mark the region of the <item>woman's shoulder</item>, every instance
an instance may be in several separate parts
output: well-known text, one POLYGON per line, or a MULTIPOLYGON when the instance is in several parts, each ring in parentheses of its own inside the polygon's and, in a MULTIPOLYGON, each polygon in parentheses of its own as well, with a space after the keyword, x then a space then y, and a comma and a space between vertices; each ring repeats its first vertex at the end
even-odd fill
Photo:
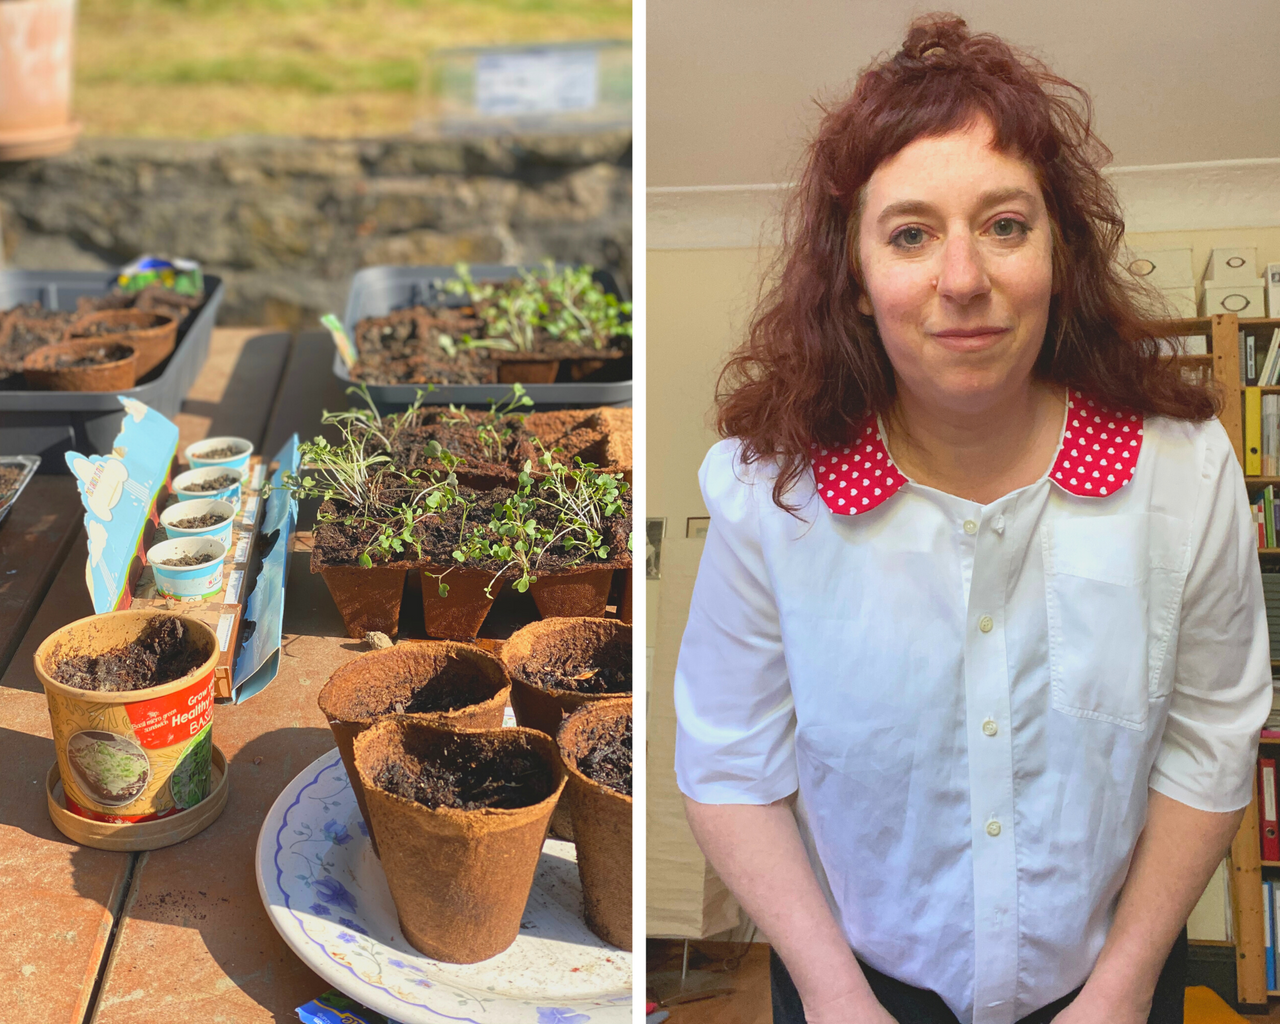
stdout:
MULTIPOLYGON (((775 507, 773 500, 773 488, 782 470, 778 460, 770 456, 751 456, 742 439, 731 437, 719 441, 709 449, 698 472, 702 491, 709 508, 713 505, 752 505, 761 508, 775 507)), ((787 501, 803 505, 812 497, 814 490, 811 477, 803 473, 797 483, 787 490, 787 501)))
POLYGON ((1158 416, 1145 417, 1143 425, 1143 452, 1151 454, 1146 466, 1155 494, 1162 494, 1173 504, 1194 504, 1204 488, 1216 489, 1222 480, 1241 477, 1242 469, 1228 432, 1216 417, 1201 421, 1197 421, 1158 416))

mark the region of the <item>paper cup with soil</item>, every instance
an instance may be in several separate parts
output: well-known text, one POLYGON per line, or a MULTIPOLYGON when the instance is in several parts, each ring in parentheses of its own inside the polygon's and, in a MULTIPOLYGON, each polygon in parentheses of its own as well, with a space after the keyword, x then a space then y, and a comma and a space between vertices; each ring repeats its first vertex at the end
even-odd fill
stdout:
POLYGON ((629 951, 632 947, 631 861, 632 845, 632 704, 627 698, 584 705, 563 721, 557 741, 568 775, 565 798, 571 814, 578 867, 583 889, 585 918, 592 931, 609 943, 629 951))
POLYGON ((232 543, 233 525, 235 510, 231 503, 218 499, 197 499, 189 501, 175 503, 161 513, 160 519, 169 539, 192 538, 206 538, 222 542, 229 550, 232 543))
POLYGON ((236 511, 240 510, 242 486, 245 475, 242 470, 217 467, 204 467, 186 471, 173 478, 172 491, 180 502, 201 499, 217 499, 229 502, 236 511))
POLYGON ((196 806, 208 795, 212 772, 211 726, 218 643, 213 630, 193 618, 160 612, 131 610, 88 617, 67 625, 46 638, 34 655, 35 670, 45 689, 67 810, 82 817, 105 822, 141 822, 162 818, 196 806))
POLYGON ((254 450, 252 442, 242 438, 227 436, 205 439, 187 446, 184 453, 188 464, 193 468, 215 467, 244 470, 247 474, 249 462, 254 450))
POLYGON ((209 598, 219 593, 223 583, 223 567, 227 549, 221 541, 208 537, 181 537, 156 544, 147 550, 147 562, 153 573, 156 589, 163 596, 189 600, 209 598))
POLYGON ((553 740, 529 729, 453 730, 399 715, 380 719, 357 738, 354 747, 356 765, 380 841, 381 861, 404 936, 414 948, 434 959, 450 963, 474 963, 499 954, 515 942, 553 808, 565 784, 565 772, 553 740))
POLYGON ((331 728, 376 854, 378 847, 363 787, 355 767, 353 748, 356 737, 382 716, 398 714, 420 717, 454 728, 501 729, 510 689, 502 664, 484 651, 465 644, 431 640, 425 643, 403 644, 362 655, 336 670, 319 694, 318 703, 331 728))

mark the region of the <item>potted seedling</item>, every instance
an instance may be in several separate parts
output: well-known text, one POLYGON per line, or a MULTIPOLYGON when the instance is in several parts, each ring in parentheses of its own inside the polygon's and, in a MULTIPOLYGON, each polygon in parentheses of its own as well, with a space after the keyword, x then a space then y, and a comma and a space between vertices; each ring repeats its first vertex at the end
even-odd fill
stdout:
POLYGON ((379 843, 381 861, 403 934, 414 948, 434 959, 452 963, 475 963, 507 950, 517 936, 552 811, 565 783, 565 771, 553 740, 531 729, 454 730, 401 716, 389 716, 376 722, 354 740, 354 758, 379 843))
POLYGON ((502 664, 486 652, 464 644, 440 641, 412 644, 402 644, 360 656, 335 671, 319 694, 318 703, 329 723, 376 853, 377 848, 364 791, 354 762, 353 749, 355 738, 378 719, 390 714, 416 715, 449 727, 486 729, 501 728, 510 686, 502 664))
POLYGON ((608 942, 625 950, 632 949, 631 851, 632 847, 632 700, 618 699, 584 705, 564 720, 558 734, 559 749, 568 774, 566 793, 583 890, 585 918, 591 930, 608 942))

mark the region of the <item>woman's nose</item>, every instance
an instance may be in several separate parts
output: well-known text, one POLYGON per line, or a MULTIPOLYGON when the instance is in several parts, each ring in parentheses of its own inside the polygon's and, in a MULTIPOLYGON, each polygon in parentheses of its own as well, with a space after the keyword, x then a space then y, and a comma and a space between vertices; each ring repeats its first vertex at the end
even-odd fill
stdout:
POLYGON ((985 267, 982 253, 971 234, 963 232, 949 235, 942 248, 942 264, 938 278, 937 289, 940 294, 961 304, 966 304, 990 290, 990 283, 985 267))

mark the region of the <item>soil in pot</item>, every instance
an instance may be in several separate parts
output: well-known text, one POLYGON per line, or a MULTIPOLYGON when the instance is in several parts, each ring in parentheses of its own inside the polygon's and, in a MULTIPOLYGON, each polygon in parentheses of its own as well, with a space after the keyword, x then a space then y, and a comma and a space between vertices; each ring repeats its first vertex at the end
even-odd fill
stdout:
POLYGON ((632 943, 631 913, 632 739, 631 701, 614 699, 582 707, 563 722, 558 735, 558 745, 569 775, 565 802, 569 809, 583 890, 585 918, 592 931, 609 942, 629 951, 632 943))
POLYGON ((57 368, 73 368, 95 366, 119 361, 128 358, 133 354, 133 350, 127 346, 116 344, 108 344, 82 351, 75 355, 59 356, 52 365, 57 368))
POLYGON ((631 652, 622 645, 609 645, 602 649, 595 648, 592 637, 570 634, 563 645, 548 655, 550 663, 525 665, 522 681, 545 690, 560 690, 583 694, 630 694, 632 690, 632 675, 631 652))
MULTIPOLYGON (((173 526, 179 529, 188 530, 204 529, 224 522, 228 518, 224 515, 210 512, 196 517, 173 521, 173 526)), ((178 564, 173 561, 165 564, 178 564)))
POLYGON ((157 564, 176 567, 191 567, 201 565, 215 561, 215 556, 208 554, 201 554, 187 553, 180 556, 162 561, 157 564))
MULTIPOLYGON (((352 753, 355 738, 377 719, 392 714, 429 714, 455 728, 500 729, 509 695, 509 683, 499 662, 485 652, 467 645, 444 642, 402 644, 360 656, 335 671, 319 694, 318 703, 330 724, 365 822, 371 821, 352 753)), ((369 831, 377 852, 376 837, 369 831)))
POLYGON ((185 623, 176 616, 159 616, 147 622, 137 638, 111 650, 92 655, 73 655, 59 659, 55 649, 52 676, 57 682, 79 689, 106 692, 124 692, 145 689, 174 681, 198 668, 208 657, 207 653, 188 638, 185 623))
POLYGON ((355 341, 359 358, 351 373, 352 379, 378 384, 419 383, 476 384, 495 382, 496 372, 483 350, 459 350, 452 358, 438 340, 442 334, 459 342, 464 335, 478 337, 484 327, 469 307, 432 309, 417 307, 394 312, 386 317, 365 318, 356 324, 355 341))
POLYGON ((73 323, 68 333, 68 340, 116 337, 125 338, 137 353, 139 378, 143 377, 167 358, 176 346, 177 320, 173 317, 153 311, 131 308, 99 311, 82 316, 73 323))
POLYGON ((203 450, 198 453, 200 459, 211 460, 228 459, 243 454, 243 448, 233 445, 226 445, 216 448, 203 450))
POLYGON ((211 478, 190 482, 183 487, 183 492, 202 493, 220 491, 235 486, 240 480, 240 476, 233 474, 225 473, 211 478))
POLYGON ((354 753, 358 773, 366 790, 384 870, 403 933, 412 946, 437 961, 472 964, 500 953, 516 941, 550 816, 566 780, 556 745, 539 733, 518 728, 458 732, 413 718, 397 716, 379 720, 355 740, 354 753), (378 779, 409 795, 384 790, 378 779))
POLYGON ((16 490, 25 473, 25 469, 21 467, 0 466, 0 505, 3 505, 16 490))

